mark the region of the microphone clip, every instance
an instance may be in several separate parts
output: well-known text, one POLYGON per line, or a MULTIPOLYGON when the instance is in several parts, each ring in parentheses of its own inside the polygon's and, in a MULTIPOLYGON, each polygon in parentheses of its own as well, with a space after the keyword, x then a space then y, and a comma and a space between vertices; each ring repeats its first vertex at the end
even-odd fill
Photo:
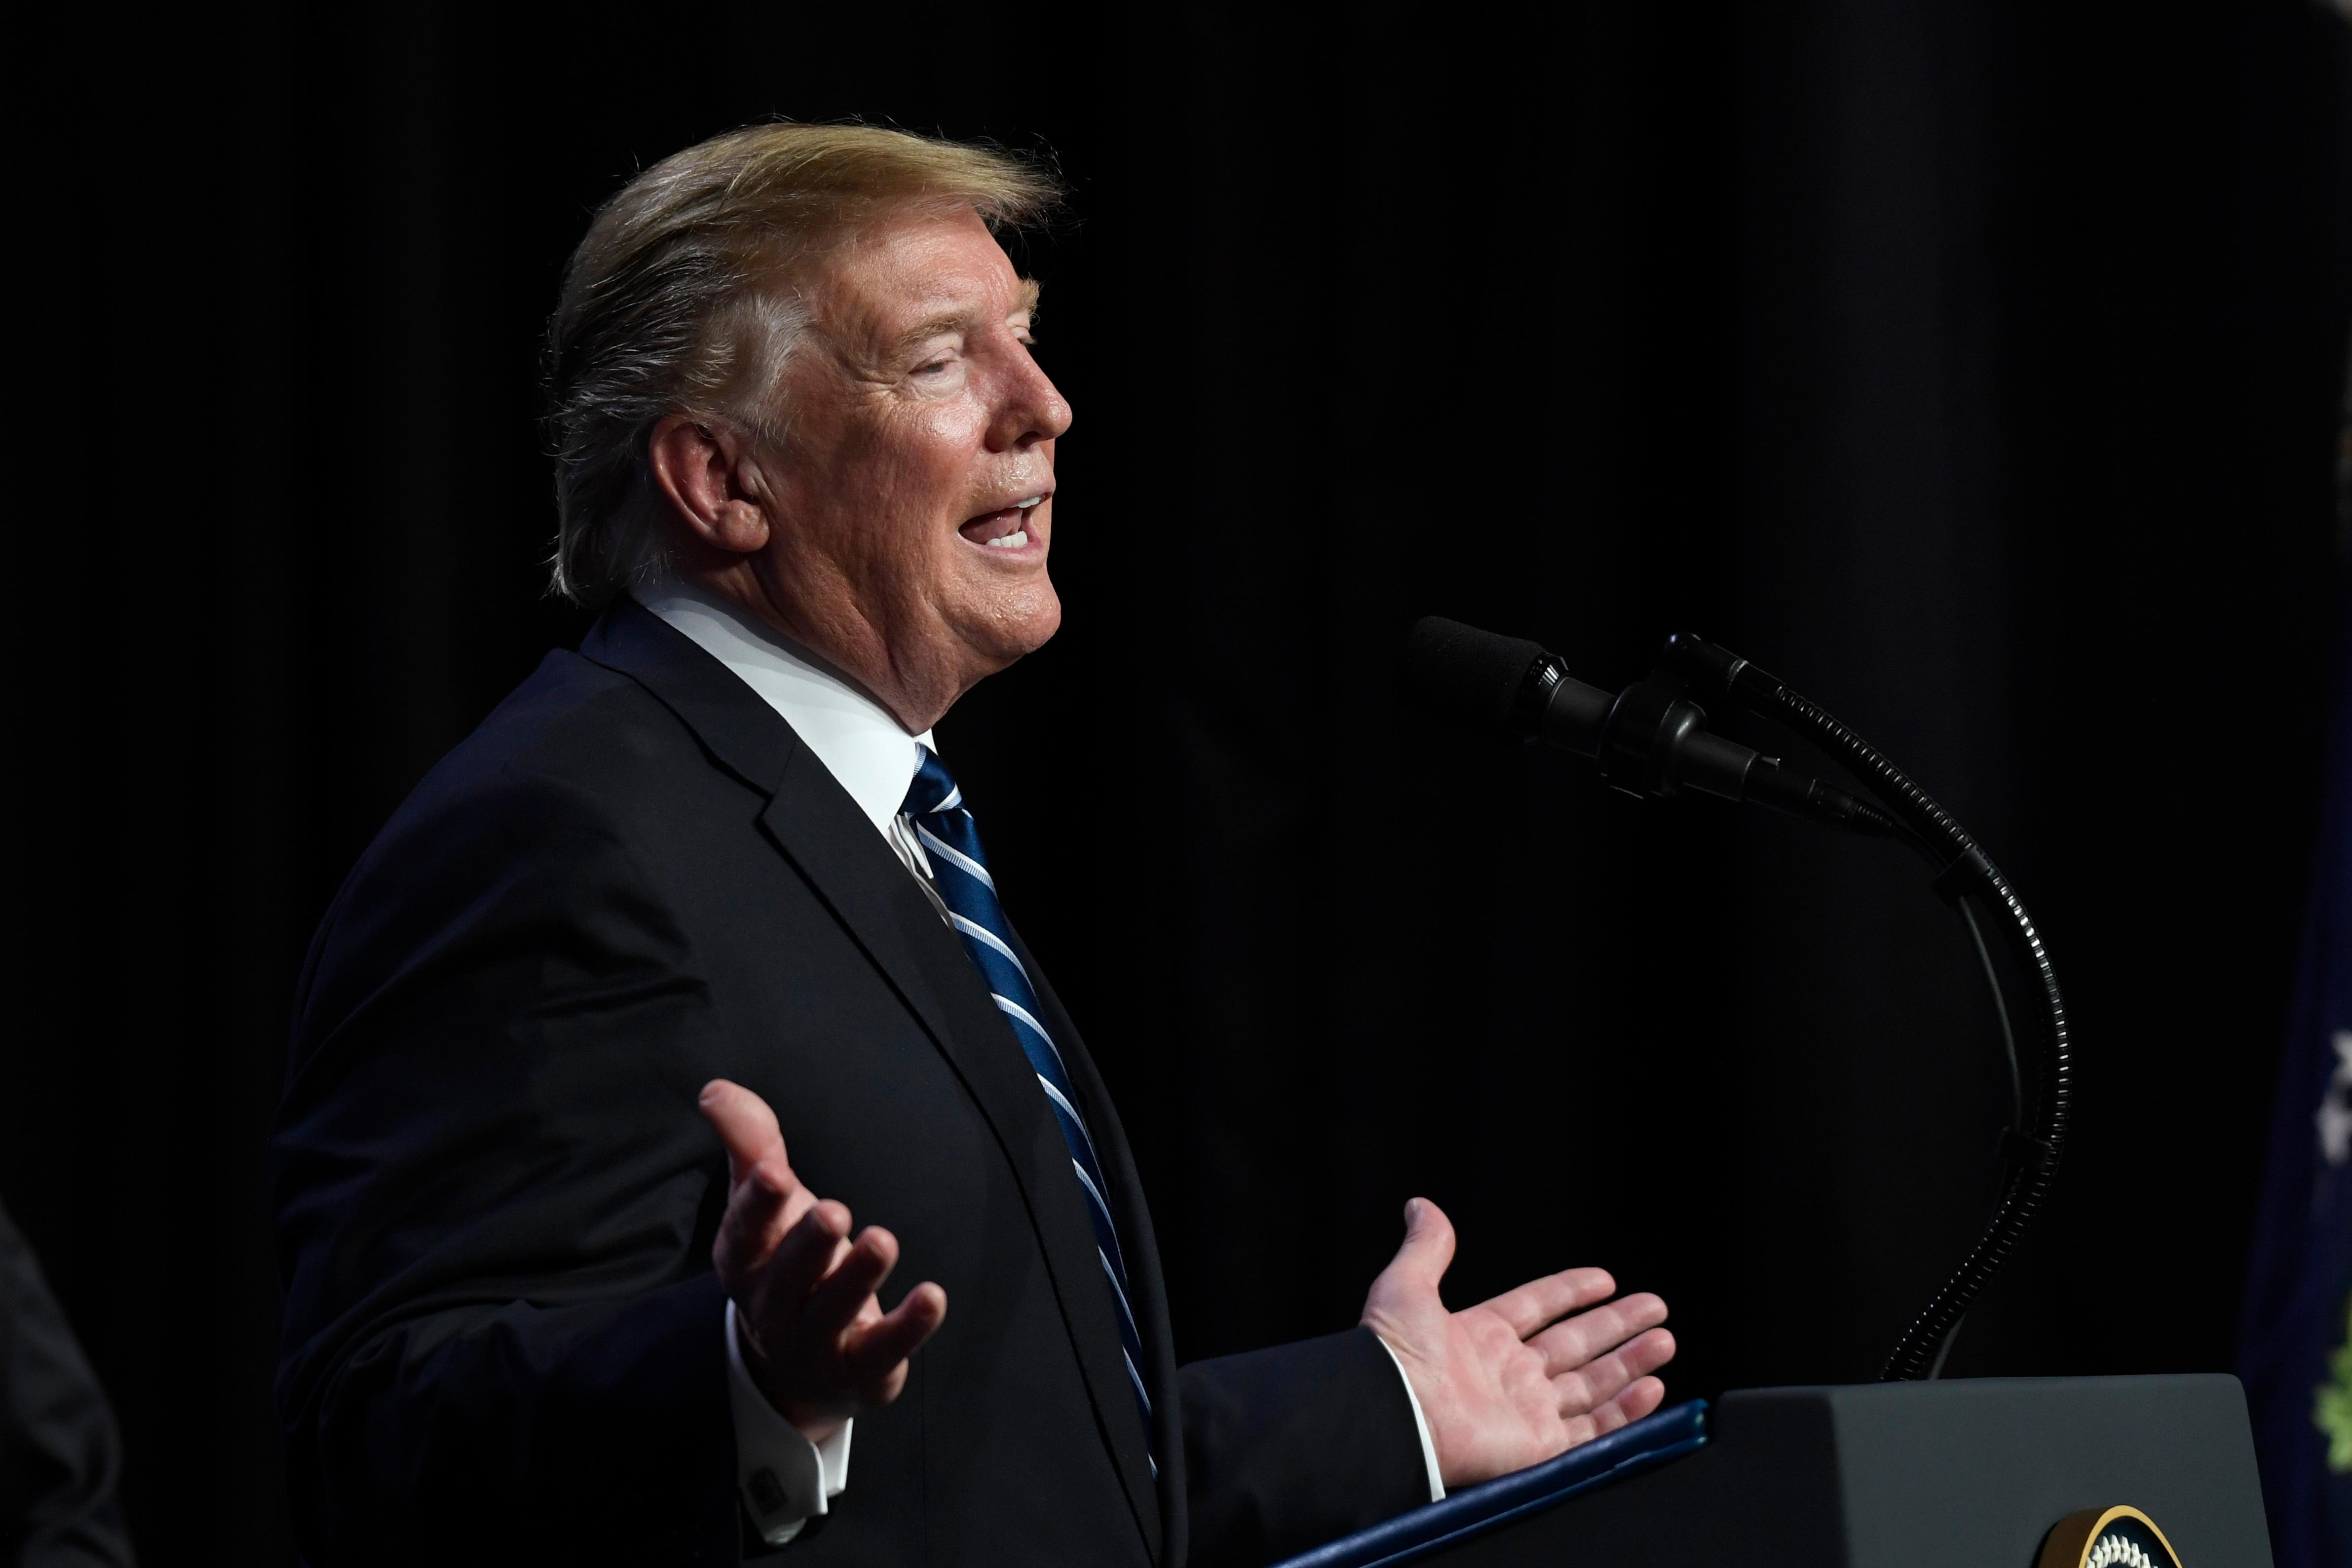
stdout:
POLYGON ((1684 763, 1690 738, 1705 731, 1706 714, 1685 697, 1688 683, 1679 675, 1661 666, 1642 681, 1625 688, 1615 699, 1603 722, 1595 759, 1601 777, 1612 787, 1631 795, 1672 797, 1684 786, 1684 763))

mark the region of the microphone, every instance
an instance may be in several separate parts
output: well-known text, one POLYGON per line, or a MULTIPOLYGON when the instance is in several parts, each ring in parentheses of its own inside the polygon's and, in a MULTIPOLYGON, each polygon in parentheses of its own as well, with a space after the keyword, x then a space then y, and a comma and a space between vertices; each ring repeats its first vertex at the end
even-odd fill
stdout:
POLYGON ((1504 637, 1439 616, 1418 621, 1407 642, 1406 668, 1412 687, 1433 709, 1595 760, 1603 781, 1630 795, 1665 797, 1692 789, 1735 802, 1752 801, 1812 821, 1878 837, 1901 836, 1896 821, 1854 795, 1706 730, 1706 713, 1685 696, 1685 679, 1664 668, 1614 695, 1570 677, 1562 659, 1531 641, 1504 637))

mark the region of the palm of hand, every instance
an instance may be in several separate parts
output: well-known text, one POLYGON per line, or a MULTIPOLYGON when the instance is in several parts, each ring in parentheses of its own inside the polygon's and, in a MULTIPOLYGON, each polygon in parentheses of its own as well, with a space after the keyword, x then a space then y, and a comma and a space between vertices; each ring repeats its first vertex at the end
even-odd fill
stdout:
POLYGON ((1423 1408, 1446 1486, 1466 1485, 1533 1465, 1650 1413, 1664 1400, 1664 1385, 1653 1373, 1675 1353, 1662 1300, 1643 1293, 1611 1302, 1615 1282, 1604 1271, 1589 1268, 1547 1276, 1459 1312, 1447 1310, 1437 1289, 1454 1249, 1453 1227, 1436 1205, 1416 1198, 1407 1208, 1408 1236, 1396 1258, 1373 1283, 1362 1319, 1395 1352, 1423 1408))

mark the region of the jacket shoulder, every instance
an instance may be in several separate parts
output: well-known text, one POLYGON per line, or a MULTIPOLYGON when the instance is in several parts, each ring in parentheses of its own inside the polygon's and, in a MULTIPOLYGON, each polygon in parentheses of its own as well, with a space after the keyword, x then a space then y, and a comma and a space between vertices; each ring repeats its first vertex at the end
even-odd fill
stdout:
POLYGON ((389 834, 411 820, 502 790, 567 786, 622 807, 642 794, 657 791, 681 767, 705 767, 709 759, 692 731, 639 682, 582 655, 557 649, 432 769, 386 826, 389 834))
POLYGON ((565 952, 587 945, 607 964, 625 950, 641 961, 682 962, 685 940, 668 913, 659 862, 646 847, 683 793, 698 788, 740 793, 745 786, 712 766, 692 732, 637 682, 577 654, 557 650, 425 776, 358 858, 320 925, 297 992, 297 1039, 334 1023, 394 976, 454 947, 504 950, 519 942, 565 952))

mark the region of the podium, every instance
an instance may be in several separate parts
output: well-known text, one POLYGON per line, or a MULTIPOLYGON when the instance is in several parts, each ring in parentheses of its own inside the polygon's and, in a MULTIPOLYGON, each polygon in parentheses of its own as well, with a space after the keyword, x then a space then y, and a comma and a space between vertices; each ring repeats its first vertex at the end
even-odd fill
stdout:
POLYGON ((1409 1562, 1468 1568, 2273 1568, 2243 1393, 2234 1378, 2218 1374, 2073 1379, 1955 1380, 1731 1391, 1711 1411, 1696 1402, 1660 1413, 1518 1477, 1505 1477, 1292 1560, 1297 1568, 1386 1568, 1409 1562))

